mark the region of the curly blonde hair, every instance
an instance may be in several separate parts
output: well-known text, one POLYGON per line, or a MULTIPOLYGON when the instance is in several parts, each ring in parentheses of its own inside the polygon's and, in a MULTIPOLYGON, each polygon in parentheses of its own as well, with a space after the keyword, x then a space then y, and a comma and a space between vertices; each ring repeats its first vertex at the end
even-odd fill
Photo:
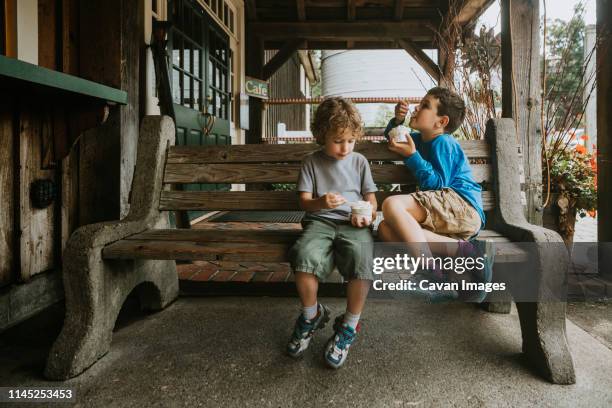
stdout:
POLYGON ((352 102, 341 97, 329 97, 324 99, 317 109, 315 113, 311 128, 312 133, 316 141, 320 145, 324 145, 326 137, 330 132, 338 133, 350 129, 355 138, 359 139, 363 133, 363 129, 361 117, 358 110, 352 102))

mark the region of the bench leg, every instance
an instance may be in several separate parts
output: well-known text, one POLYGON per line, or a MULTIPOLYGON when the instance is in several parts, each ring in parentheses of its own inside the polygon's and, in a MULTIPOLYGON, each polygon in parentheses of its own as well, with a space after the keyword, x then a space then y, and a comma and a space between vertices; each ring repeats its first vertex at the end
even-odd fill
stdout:
POLYGON ((558 302, 537 303, 533 302, 516 302, 522 332, 523 352, 531 363, 551 382, 557 384, 572 384, 576 382, 572 358, 570 353, 566 336, 565 309, 565 303, 558 302))
POLYGON ((137 293, 140 299, 142 308, 148 310, 160 310, 172 302, 178 295, 178 281, 174 261, 103 261, 99 259, 84 263, 74 262, 72 268, 68 264, 64 271, 64 283, 66 295, 66 315, 63 329, 51 349, 44 374, 49 379, 64 380, 78 375, 88 368, 109 351, 116 319, 127 296, 138 286, 137 293), (76 264, 80 264, 83 269, 75 271, 76 264))

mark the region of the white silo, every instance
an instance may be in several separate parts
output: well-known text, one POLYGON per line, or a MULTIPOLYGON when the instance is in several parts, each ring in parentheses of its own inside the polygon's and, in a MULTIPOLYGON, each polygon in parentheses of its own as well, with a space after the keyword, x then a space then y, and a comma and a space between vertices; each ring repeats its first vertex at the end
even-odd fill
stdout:
MULTIPOLYGON (((404 50, 323 50, 321 56, 322 96, 369 97, 419 97, 425 95, 427 89, 437 85, 412 57, 404 50)), ((367 127, 373 123, 380 105, 376 104, 360 104, 358 106, 367 127)), ((436 62, 436 51, 425 51, 436 62)))

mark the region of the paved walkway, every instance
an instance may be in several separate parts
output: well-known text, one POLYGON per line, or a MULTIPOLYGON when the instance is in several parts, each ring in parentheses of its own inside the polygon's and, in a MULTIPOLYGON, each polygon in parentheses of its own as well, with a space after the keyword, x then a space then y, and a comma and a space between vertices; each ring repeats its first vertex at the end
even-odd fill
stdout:
MULTIPOLYGON (((343 369, 334 371, 325 367, 321 358, 326 338, 332 333, 327 329, 317 337, 302 360, 295 361, 284 355, 283 350, 299 307, 295 298, 181 298, 165 311, 134 320, 123 314, 113 338, 111 351, 85 374, 63 383, 45 381, 40 376, 50 341, 50 324, 57 329, 62 313, 53 320, 46 316, 39 317, 41 327, 21 327, 0 340, 0 384, 4 386, 66 386, 75 388, 79 407, 139 407, 143 406, 262 407, 430 407, 437 406, 472 407, 612 407, 612 351, 571 321, 567 322, 568 335, 576 366, 577 384, 569 386, 552 385, 535 374, 522 358, 518 317, 514 311, 509 315, 490 314, 467 304, 431 306, 394 300, 371 300, 363 316, 364 328, 343 369)), ((344 310, 343 299, 325 298, 336 314, 344 310)))
POLYGON ((597 217, 593 217, 587 216, 583 218, 577 217, 577 220, 575 226, 574 242, 597 242, 597 217))

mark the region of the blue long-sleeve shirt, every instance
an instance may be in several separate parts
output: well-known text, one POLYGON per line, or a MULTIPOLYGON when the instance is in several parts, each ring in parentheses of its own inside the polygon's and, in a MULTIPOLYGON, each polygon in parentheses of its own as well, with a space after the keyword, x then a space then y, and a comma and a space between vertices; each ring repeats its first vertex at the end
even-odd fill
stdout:
MULTIPOLYGON (((451 188, 477 210, 482 220, 481 229, 484 225, 485 219, 482 203, 481 186, 474 181, 468 160, 459 143, 450 134, 442 134, 427 142, 422 142, 420 133, 414 132, 411 136, 415 144, 416 152, 410 156, 404 159, 404 164, 415 174, 420 190, 439 190, 443 188, 451 188)), ((397 126, 394 119, 391 119, 385 131, 387 137, 390 130, 397 126)))

